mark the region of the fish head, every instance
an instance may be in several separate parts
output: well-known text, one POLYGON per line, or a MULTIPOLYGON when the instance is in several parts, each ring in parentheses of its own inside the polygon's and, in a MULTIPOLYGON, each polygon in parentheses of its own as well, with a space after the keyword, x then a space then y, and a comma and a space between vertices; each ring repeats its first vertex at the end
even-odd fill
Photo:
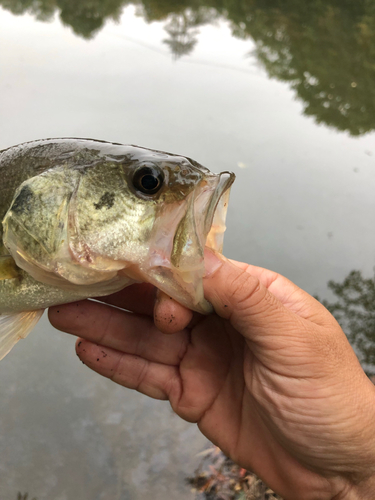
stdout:
POLYGON ((228 172, 214 174, 193 160, 180 156, 133 146, 112 146, 112 149, 93 156, 88 161, 75 165, 73 161, 61 164, 23 183, 16 192, 13 202, 4 219, 4 243, 18 264, 37 280, 63 287, 84 287, 104 295, 134 282, 149 282, 185 306, 202 313, 208 313, 212 308, 203 295, 204 249, 205 244, 221 252, 230 187, 235 175, 228 172))

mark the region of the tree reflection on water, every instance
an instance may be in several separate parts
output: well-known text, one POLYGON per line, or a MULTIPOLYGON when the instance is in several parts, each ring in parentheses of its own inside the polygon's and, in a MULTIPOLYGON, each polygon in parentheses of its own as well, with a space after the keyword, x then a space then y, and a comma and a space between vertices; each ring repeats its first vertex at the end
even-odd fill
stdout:
POLYGON ((373 83, 375 76, 375 4, 366 0, 341 2, 334 0, 324 2, 287 0, 282 2, 271 0, 267 2, 255 0, 252 3, 253 14, 249 13, 249 19, 244 30, 254 38, 256 45, 255 53, 267 70, 270 76, 288 82, 305 104, 304 113, 316 117, 318 122, 334 126, 340 130, 347 130, 353 135, 361 135, 375 128, 375 87, 373 83), (265 9, 264 3, 274 7, 265 9), (254 7, 257 3, 262 4, 262 8, 254 7), (277 7, 279 3, 284 5, 277 7))
MULTIPOLYGON (((24 494, 22 494, 19 492, 17 496, 17 500, 29 500, 29 498, 28 493, 24 494)), ((38 500, 35 497, 31 500, 38 500)))
POLYGON ((83 1, 61 0, 57 0, 56 5, 60 12, 60 18, 65 25, 71 26, 75 33, 89 39, 104 26, 106 19, 119 20, 123 7, 129 3, 122 0, 93 0, 83 1))
POLYGON ((375 278, 364 278, 360 271, 353 270, 349 273, 342 283, 331 281, 327 284, 336 297, 336 301, 332 302, 325 300, 321 302, 331 311, 345 332, 352 345, 355 349, 360 360, 369 374, 375 374, 375 278))
POLYGON ((192 52, 195 46, 198 41, 197 36, 199 33, 198 27, 213 22, 218 16, 216 9, 209 9, 202 7, 200 7, 195 10, 187 9, 180 13, 172 13, 167 18, 168 20, 165 26, 165 30, 169 35, 169 39, 162 40, 170 47, 172 53, 176 59, 192 52))
POLYGON ((164 40, 176 58, 190 54, 197 43, 198 27, 212 22, 219 17, 230 21, 234 36, 255 41, 254 53, 271 77, 287 82, 304 104, 304 114, 315 117, 317 121, 354 135, 362 135, 375 129, 375 3, 370 0, 276 0, 206 0, 202 2, 195 0, 83 0, 0 0, 0 6, 16 14, 31 13, 41 20, 50 20, 57 11, 63 23, 70 26, 76 34, 89 39, 101 29, 107 19, 118 20, 124 6, 136 5, 139 13, 148 22, 166 20, 165 30, 170 37, 164 40))

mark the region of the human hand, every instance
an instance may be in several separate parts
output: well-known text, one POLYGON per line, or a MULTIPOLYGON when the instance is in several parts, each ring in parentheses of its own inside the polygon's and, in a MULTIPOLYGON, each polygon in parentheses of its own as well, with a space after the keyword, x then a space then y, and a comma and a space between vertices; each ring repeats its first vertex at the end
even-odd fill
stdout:
POLYGON ((209 316, 196 316, 162 294, 155 306, 153 322, 154 290, 147 285, 136 285, 104 299, 108 303, 128 309, 135 314, 90 301, 50 308, 50 320, 56 328, 80 336, 76 348, 80 359, 94 370, 118 383, 156 398, 169 400, 174 411, 184 419, 197 423, 201 431, 239 465, 256 473, 287 500, 348 500, 373 498, 375 467, 375 389, 362 370, 352 349, 337 322, 321 304, 281 275, 260 268, 228 260, 223 257, 206 252, 207 275, 204 279, 205 296, 214 305, 215 313, 209 316))

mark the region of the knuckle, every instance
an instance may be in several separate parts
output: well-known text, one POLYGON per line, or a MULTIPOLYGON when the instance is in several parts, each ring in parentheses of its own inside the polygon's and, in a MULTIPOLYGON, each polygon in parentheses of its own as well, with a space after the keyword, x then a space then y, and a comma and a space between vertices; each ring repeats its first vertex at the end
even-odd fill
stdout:
POLYGON ((176 369, 175 372, 172 377, 170 377, 166 379, 164 384, 163 385, 163 390, 166 396, 171 402, 174 401, 178 400, 181 396, 182 388, 180 377, 179 378, 178 374, 176 369))
POLYGON ((120 368, 121 364, 123 360, 123 356, 122 354, 115 362, 112 366, 109 377, 108 376, 109 379, 122 385, 126 385, 123 382, 121 375, 120 368))
POLYGON ((143 362, 141 366, 139 367, 139 371, 135 385, 135 390, 139 391, 137 392, 142 392, 142 386, 144 385, 147 378, 148 373, 149 369, 149 362, 146 360, 142 360, 143 362))
MULTIPOLYGON (((100 333, 98 337, 97 342, 99 344, 103 344, 105 343, 105 339, 111 334, 113 325, 113 315, 114 311, 110 308, 103 308, 101 312, 101 317, 100 319, 102 324, 101 326, 100 333)), ((93 324, 92 320, 91 322, 91 326, 93 324)))
POLYGON ((262 299, 257 297, 261 289, 261 285, 259 279, 252 276, 245 270, 242 270, 239 274, 232 278, 229 284, 230 295, 230 299, 234 306, 238 309, 246 308, 250 305, 254 305, 262 299))

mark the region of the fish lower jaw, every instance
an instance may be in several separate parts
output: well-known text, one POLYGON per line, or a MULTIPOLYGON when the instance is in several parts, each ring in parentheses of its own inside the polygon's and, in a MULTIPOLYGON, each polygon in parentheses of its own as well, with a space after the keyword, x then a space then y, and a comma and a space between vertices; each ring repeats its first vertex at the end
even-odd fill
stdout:
POLYGON ((119 272, 119 275, 124 275, 129 277, 135 282, 148 282, 187 308, 203 314, 207 314, 212 312, 212 307, 204 297, 202 278, 204 270, 202 265, 193 269, 189 268, 184 270, 176 267, 170 264, 164 265, 156 265, 145 268, 138 266, 132 266, 119 272))

